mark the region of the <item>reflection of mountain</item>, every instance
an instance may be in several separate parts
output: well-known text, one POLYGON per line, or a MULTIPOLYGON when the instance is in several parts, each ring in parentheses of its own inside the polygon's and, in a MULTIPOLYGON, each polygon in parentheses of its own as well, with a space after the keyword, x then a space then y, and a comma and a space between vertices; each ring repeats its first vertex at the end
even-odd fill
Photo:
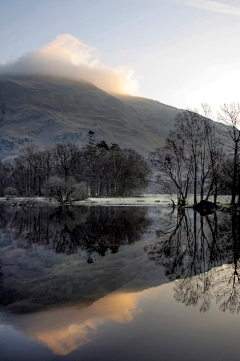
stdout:
POLYGON ((139 290, 161 284, 165 278, 160 270, 151 262, 147 260, 143 248, 153 235, 147 232, 150 222, 147 212, 147 208, 125 207, 76 207, 65 213, 59 212, 56 208, 42 208, 36 209, 16 209, 6 208, 5 212, 1 209, 1 220, 2 228, 0 241, 1 247, 1 281, 0 296, 2 305, 15 312, 27 312, 79 302, 84 307, 111 292, 119 289, 130 290, 139 290), (90 259, 94 260, 93 264, 85 262, 90 259))
MULTIPOLYGON (((83 308, 81 304, 77 303, 73 305, 65 307, 22 315, 8 314, 0 325, 1 337, 4 331, 4 327, 11 324, 16 332, 26 335, 31 340, 36 340, 48 348, 56 355, 64 356, 69 354, 75 350, 79 349, 88 344, 90 348, 96 349, 96 354, 98 354, 98 348, 95 343, 97 336, 101 335, 105 328, 112 330, 112 336, 120 345, 121 341, 116 339, 116 326, 126 330, 126 326, 131 323, 128 344, 133 336, 132 331, 138 327, 137 323, 141 317, 147 327, 146 312, 146 300, 152 300, 152 302, 158 303, 162 294, 168 294, 167 290, 162 290, 161 287, 155 287, 139 292, 121 292, 111 293, 93 303, 89 306, 83 308)), ((104 342, 109 342, 107 348, 111 347, 111 335, 104 337, 104 342)), ((101 351, 99 350, 100 354, 91 359, 98 360, 102 359, 111 360, 116 359, 100 357, 101 351)), ((84 356, 76 357, 76 353, 71 360, 83 359, 85 360, 84 356)), ((138 343, 137 339, 132 339, 133 343, 138 343)), ((56 358, 50 358, 51 360, 56 358)))
POLYGON ((170 280, 177 280, 175 286, 175 297, 177 301, 181 301, 186 305, 199 305, 201 311, 207 311, 213 298, 214 298, 224 312, 227 308, 231 312, 240 311, 240 277, 239 273, 240 257, 240 219, 239 215, 229 215, 218 213, 204 217, 192 211, 183 211, 178 213, 173 217, 166 221, 158 231, 159 241, 150 246, 146 247, 146 251, 150 259, 165 267, 165 272, 170 280))

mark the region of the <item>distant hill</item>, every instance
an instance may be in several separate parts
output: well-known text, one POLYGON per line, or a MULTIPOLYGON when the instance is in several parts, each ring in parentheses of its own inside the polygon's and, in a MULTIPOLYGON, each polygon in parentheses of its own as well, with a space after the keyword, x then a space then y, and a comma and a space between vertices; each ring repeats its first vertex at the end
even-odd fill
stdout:
POLYGON ((90 83, 84 81, 78 82, 62 78, 54 78, 42 76, 0 76, 0 159, 10 158, 16 155, 22 147, 35 144, 41 148, 51 146, 60 142, 72 142, 82 147, 85 143, 84 138, 89 130, 95 131, 97 141, 104 139, 109 143, 117 143, 123 148, 132 148, 145 155, 155 148, 162 145, 168 133, 172 128, 179 109, 162 104, 156 101, 140 97, 113 95, 108 94, 90 83))

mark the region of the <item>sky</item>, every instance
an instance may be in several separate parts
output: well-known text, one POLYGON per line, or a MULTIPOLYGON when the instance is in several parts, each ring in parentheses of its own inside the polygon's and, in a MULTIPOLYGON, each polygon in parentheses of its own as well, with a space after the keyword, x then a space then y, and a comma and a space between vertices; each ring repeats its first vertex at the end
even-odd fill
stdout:
POLYGON ((222 104, 240 101, 239 89, 240 79, 240 48, 239 44, 240 30, 240 0, 88 0, 0 0, 0 73, 18 73, 35 72, 81 78, 90 81, 105 91, 131 94, 147 97, 180 108, 199 108, 202 102, 208 103, 216 112, 222 104))

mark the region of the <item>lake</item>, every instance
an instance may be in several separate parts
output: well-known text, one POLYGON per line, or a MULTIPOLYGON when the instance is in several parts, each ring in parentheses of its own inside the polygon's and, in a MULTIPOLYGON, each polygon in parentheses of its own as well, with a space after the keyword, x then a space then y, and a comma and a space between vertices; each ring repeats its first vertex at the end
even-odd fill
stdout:
POLYGON ((107 361, 196 360, 239 360, 240 354, 239 332, 240 326, 240 280, 238 270, 240 254, 240 216, 221 212, 202 216, 190 209, 179 212, 168 207, 84 206, 69 207, 64 209, 42 205, 31 207, 13 207, 2 201, 0 205, 0 361, 101 360, 107 361))

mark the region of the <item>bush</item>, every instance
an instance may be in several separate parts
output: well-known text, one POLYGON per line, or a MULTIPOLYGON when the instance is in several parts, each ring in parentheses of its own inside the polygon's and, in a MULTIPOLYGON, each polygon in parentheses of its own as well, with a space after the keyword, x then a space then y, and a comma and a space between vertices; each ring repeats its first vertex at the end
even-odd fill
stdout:
POLYGON ((88 198, 88 191, 87 186, 85 182, 80 182, 82 183, 77 183, 75 184, 73 193, 71 195, 74 200, 83 200, 88 198))
POLYGON ((65 179, 57 176, 52 176, 45 182, 44 187, 42 190, 43 194, 52 198, 54 198, 59 202, 63 204, 70 201, 73 197, 74 200, 80 200, 85 199, 88 197, 87 188, 86 184, 84 182, 78 183, 76 182, 75 178, 71 177, 69 177, 65 182, 65 179))
POLYGON ((12 187, 8 187, 4 189, 4 196, 9 197, 13 197, 18 195, 18 192, 16 188, 12 187))

